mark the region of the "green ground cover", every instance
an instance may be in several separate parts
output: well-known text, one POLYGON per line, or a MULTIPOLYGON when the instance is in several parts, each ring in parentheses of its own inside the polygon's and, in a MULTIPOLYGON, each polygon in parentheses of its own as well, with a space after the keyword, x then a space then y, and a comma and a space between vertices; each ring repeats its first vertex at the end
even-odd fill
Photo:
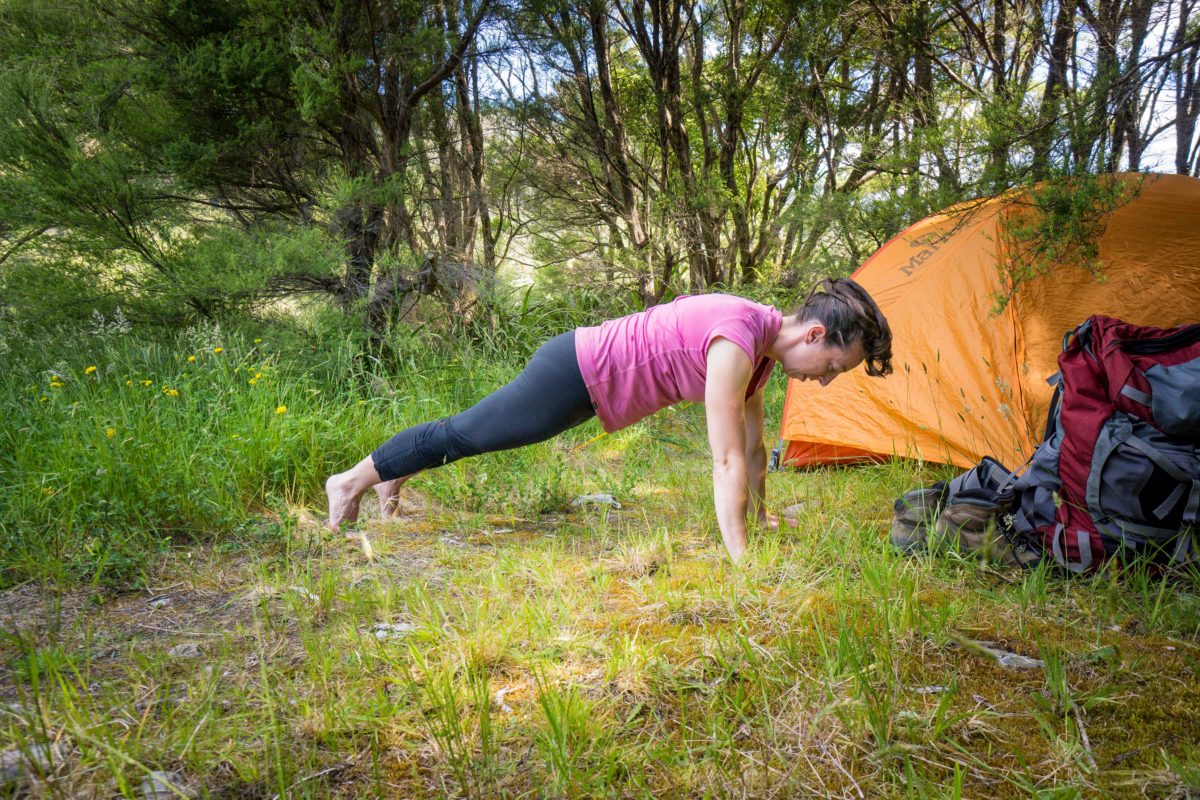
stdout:
MULTIPOLYGON (((445 357, 413 344, 385 365, 358 356, 349 341, 210 330, 156 345, 117 335, 9 351, 0 381, 1 437, 0 747, 9 795, 144 797, 146 775, 161 770, 184 796, 235 797, 1036 797, 1187 797, 1200 789, 1200 581, 1192 574, 1165 580, 1136 569, 1087 581, 1001 570, 953 557, 903 559, 885 546, 892 497, 939 474, 914 464, 769 476, 774 507, 803 502, 796 528, 752 534, 751 553, 737 569, 725 557, 714 522, 701 408, 676 409, 611 437, 591 423, 550 443, 457 464, 411 482, 400 520, 366 519, 360 527, 371 547, 323 531, 320 482, 405 424, 460 408, 515 373, 520 355, 482 346, 445 357), (1038 669, 1004 669, 973 643, 982 641, 1044 662, 1038 669), (612 492, 623 507, 571 506, 574 495, 612 492)), ((783 386, 772 382, 767 406, 778 414, 783 386)))

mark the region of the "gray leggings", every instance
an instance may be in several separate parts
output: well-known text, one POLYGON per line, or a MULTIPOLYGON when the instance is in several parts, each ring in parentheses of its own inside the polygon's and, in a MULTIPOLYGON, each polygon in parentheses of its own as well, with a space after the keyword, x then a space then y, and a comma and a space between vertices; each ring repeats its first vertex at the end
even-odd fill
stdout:
POLYGON ((415 425, 395 435, 372 453, 373 464, 381 479, 386 480, 407 476, 466 457, 494 451, 514 448, 546 440, 589 419, 595 412, 579 368, 574 345, 575 333, 571 331, 549 340, 537 350, 524 369, 513 381, 491 393, 469 409, 451 417, 415 425))

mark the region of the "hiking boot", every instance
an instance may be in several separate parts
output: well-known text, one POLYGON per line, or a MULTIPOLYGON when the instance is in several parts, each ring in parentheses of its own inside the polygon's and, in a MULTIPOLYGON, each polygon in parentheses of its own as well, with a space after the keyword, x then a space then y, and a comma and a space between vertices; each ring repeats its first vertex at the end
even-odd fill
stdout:
POLYGON ((1026 568, 1031 568, 1041 561, 1041 550, 1032 547, 1020 537, 1007 535, 998 528, 998 519, 1001 508, 998 504, 980 499, 952 503, 942 510, 934 523, 934 536, 939 546, 956 549, 964 553, 976 554, 989 563, 1026 568))
POLYGON ((1000 536, 996 544, 995 554, 997 561, 1005 566, 1016 567, 1024 569, 1032 569, 1039 564, 1043 556, 1043 549, 1039 546, 1032 545, 1020 536, 1014 534, 1010 536, 1000 536))
POLYGON ((910 554, 922 552, 927 548, 927 539, 938 513, 944 486, 938 484, 932 487, 922 488, 909 491, 895 501, 895 509, 890 538, 892 546, 901 553, 910 554))
POLYGON ((981 553, 990 538, 989 529, 994 531, 996 515, 1000 509, 996 504, 980 500, 971 502, 955 502, 942 509, 934 524, 935 538, 938 546, 963 552, 981 553))

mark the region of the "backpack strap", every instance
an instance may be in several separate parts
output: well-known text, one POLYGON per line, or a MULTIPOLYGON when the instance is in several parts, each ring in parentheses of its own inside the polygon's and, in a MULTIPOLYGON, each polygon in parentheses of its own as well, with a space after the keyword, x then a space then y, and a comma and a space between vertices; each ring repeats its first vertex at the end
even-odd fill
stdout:
POLYGON ((1125 384, 1121 389, 1120 394, 1137 403, 1143 406, 1152 407, 1152 396, 1137 389, 1130 384, 1125 384))
POLYGON ((1150 444, 1137 436, 1131 434, 1124 439, 1124 443, 1140 451, 1152 462, 1177 481, 1186 482, 1191 482, 1192 478, 1173 462, 1150 444))
POLYGON ((1143 439, 1131 435, 1124 442, 1138 450, 1170 476, 1180 482, 1178 488, 1153 512, 1161 519, 1179 499, 1186 487, 1190 486, 1189 499, 1183 515, 1184 522, 1196 523, 1200 514, 1200 480, 1194 478, 1182 470, 1172 461, 1143 439))
POLYGON ((1191 527, 1187 526, 1180 532, 1176 546, 1172 554, 1173 561, 1177 563, 1185 563, 1193 559, 1188 556, 1194 557, 1197 553, 1195 545, 1195 533, 1191 527))
POLYGON ((1056 372, 1047 379, 1047 383, 1052 386, 1053 390, 1042 440, 1046 442, 1054 433, 1058 426, 1058 420, 1062 399, 1063 389, 1061 373, 1056 372))
POLYGON ((1055 559, 1059 564, 1074 573, 1084 573, 1093 565, 1093 558, 1090 535, 1084 530, 1076 530, 1077 544, 1080 556, 1079 564, 1070 563, 1067 559, 1062 546, 1062 541, 1065 531, 1065 527, 1061 522, 1056 525, 1052 541, 1052 552, 1055 559))

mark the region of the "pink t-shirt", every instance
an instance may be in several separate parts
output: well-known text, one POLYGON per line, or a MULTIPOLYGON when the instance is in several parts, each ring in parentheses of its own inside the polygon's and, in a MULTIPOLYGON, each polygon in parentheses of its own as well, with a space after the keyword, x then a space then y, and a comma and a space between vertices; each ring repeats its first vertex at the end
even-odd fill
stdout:
POLYGON ((750 359, 755 369, 747 389, 747 399, 763 387, 775 363, 764 354, 781 327, 782 314, 775 308, 730 295, 710 294, 683 297, 638 313, 576 330, 575 343, 579 367, 600 421, 607 432, 617 431, 667 406, 684 400, 703 402, 704 396, 708 346, 716 337, 725 337, 740 347, 750 359))

